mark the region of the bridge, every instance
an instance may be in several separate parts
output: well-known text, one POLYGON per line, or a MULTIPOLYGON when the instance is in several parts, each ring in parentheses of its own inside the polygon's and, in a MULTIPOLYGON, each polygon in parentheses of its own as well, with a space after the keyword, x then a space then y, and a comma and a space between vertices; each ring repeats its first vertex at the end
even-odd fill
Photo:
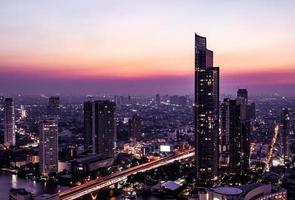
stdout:
POLYGON ((106 187, 110 186, 123 180, 126 180, 128 176, 141 172, 142 172, 157 168, 161 166, 166 165, 175 161, 184 159, 195 156, 194 155, 194 149, 193 149, 182 152, 178 152, 173 155, 168 156, 154 161, 149 162, 144 164, 129 168, 125 170, 118 172, 112 174, 95 180, 93 180, 81 185, 73 187, 62 192, 58 193, 59 199, 64 200, 70 200, 77 199, 89 194, 92 196, 92 200, 97 198, 97 191, 98 191, 103 188, 106 187))

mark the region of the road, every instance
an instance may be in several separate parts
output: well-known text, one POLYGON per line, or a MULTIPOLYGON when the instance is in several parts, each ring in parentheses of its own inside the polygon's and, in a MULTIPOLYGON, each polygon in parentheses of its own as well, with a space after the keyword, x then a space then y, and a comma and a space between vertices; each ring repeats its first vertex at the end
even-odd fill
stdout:
POLYGON ((276 143, 279 133, 279 125, 276 125, 275 129, 274 130, 274 135, 272 139, 272 141, 270 145, 269 151, 267 156, 266 163, 264 171, 268 171, 269 170, 272 159, 274 146, 276 143))
POLYGON ((139 172, 142 172, 160 167, 161 166, 171 163, 177 160, 180 160, 194 156, 194 149, 192 149, 187 151, 178 153, 162 158, 158 160, 153 161, 137 166, 103 177, 75 187, 69 189, 58 194, 60 199, 63 200, 71 200, 79 198, 89 194, 91 194, 101 189, 102 188, 110 186, 123 180, 126 180, 129 175, 135 174, 139 172))

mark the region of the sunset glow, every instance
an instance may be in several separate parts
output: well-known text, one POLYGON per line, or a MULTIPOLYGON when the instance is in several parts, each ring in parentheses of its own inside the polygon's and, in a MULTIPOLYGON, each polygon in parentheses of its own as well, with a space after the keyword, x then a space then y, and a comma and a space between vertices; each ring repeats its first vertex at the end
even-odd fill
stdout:
POLYGON ((271 78, 273 74, 280 73, 274 82, 286 84, 294 84, 295 66, 294 54, 295 50, 295 28, 293 24, 295 4, 293 1, 225 1, 210 1, 206 2, 198 1, 170 1, 169 5, 161 1, 115 1, 75 1, 69 5, 66 1, 53 0, 49 1, 35 1, 31 0, 23 2, 12 0, 1 2, 0 13, 0 68, 1 76, 21 77, 25 79, 32 79, 38 75, 47 79, 79 79, 88 80, 109 78, 114 79, 128 79, 162 77, 186 77, 191 80, 194 67, 194 32, 200 33, 210 39, 208 47, 215 52, 215 65, 220 66, 224 84, 235 88, 240 87, 239 83, 233 83, 236 77, 246 77, 250 82, 244 81, 242 86, 257 84, 267 85, 273 82, 261 80, 256 76, 262 73, 267 75, 271 78))

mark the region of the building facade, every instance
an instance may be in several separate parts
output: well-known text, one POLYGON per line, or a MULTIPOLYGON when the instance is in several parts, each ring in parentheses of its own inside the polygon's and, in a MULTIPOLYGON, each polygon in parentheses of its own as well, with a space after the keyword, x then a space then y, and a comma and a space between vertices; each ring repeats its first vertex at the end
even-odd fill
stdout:
POLYGON ((40 132, 39 154, 39 158, 40 160, 39 165, 40 173, 44 175, 49 175, 47 174, 58 172, 58 122, 56 119, 50 118, 51 119, 46 119, 41 122, 40 125, 40 129, 39 134, 40 132))
POLYGON ((133 117, 128 120, 128 133, 129 139, 133 139, 140 140, 141 138, 141 118, 140 120, 139 116, 135 115, 133 117))
POLYGON ((14 102, 12 98, 5 98, 4 103, 4 145, 8 147, 16 145, 15 144, 15 113, 14 102))
POLYGON ((281 122, 280 127, 280 138, 282 146, 282 155, 284 159, 284 163, 287 164, 290 160, 290 152, 291 154, 290 147, 290 138, 291 140, 290 133, 290 109, 285 108, 283 109, 282 110, 281 122))
POLYGON ((250 151, 250 144, 249 140, 251 128, 251 109, 248 109, 252 106, 248 104, 248 92, 244 89, 240 89, 237 94, 237 98, 233 100, 228 98, 224 99, 223 103, 221 105, 221 124, 220 161, 220 165, 226 168, 228 172, 233 173, 239 173, 241 174, 245 172, 249 169, 250 151))
POLYGON ((94 114, 93 107, 94 109, 93 102, 91 101, 86 101, 83 106, 84 114, 84 148, 87 152, 88 150, 92 151, 92 146, 93 122, 93 112, 94 114))
POLYGON ((196 172, 197 178, 205 180, 212 179, 218 175, 219 159, 219 149, 218 151, 219 143, 219 67, 213 67, 213 52, 207 49, 206 38, 195 34, 195 126, 196 172))
POLYGON ((115 103, 110 101, 95 101, 94 104, 94 118, 93 116, 94 124, 94 128, 93 133, 94 131, 93 144, 93 152, 107 156, 113 156, 116 138, 116 132, 115 111, 115 103))
POLYGON ((116 138, 116 129, 115 112, 116 108, 115 103, 107 100, 97 100, 99 101, 87 102, 84 103, 84 115, 85 147, 87 148, 91 142, 92 154, 100 154, 106 156, 113 156, 116 138))
POLYGON ((51 116, 59 116, 60 112, 60 100, 59 96, 51 96, 48 101, 48 115, 51 116))

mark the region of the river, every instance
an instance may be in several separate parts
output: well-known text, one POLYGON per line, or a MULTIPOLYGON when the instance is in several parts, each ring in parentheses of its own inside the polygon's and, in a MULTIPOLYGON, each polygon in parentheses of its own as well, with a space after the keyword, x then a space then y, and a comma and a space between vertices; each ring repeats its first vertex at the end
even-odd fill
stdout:
POLYGON ((1 173, 0 176, 0 197, 4 199, 8 199, 9 195, 9 190, 12 188, 23 188, 30 192, 34 194, 45 194, 43 193, 53 194, 63 190, 67 188, 67 187, 56 185, 58 184, 52 184, 36 181, 33 180, 20 177, 18 175, 14 174, 5 173, 1 173))

